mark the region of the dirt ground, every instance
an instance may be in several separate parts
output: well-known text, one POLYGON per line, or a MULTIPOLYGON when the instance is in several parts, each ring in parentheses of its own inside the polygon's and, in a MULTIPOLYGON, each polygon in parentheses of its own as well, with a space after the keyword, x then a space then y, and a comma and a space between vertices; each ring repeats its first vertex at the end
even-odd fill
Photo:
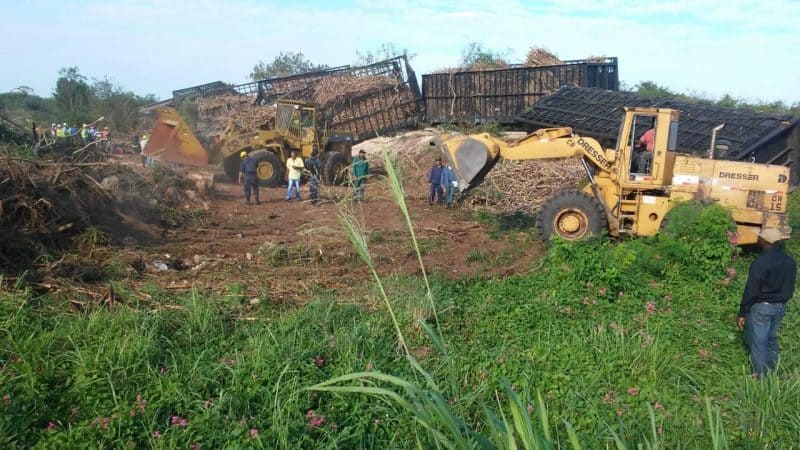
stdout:
MULTIPOLYGON (((226 177, 218 167, 199 170, 214 175, 214 188, 205 210, 192 225, 163 231, 147 244, 138 243, 121 247, 117 257, 144 262, 146 271, 128 281, 135 286, 155 284, 163 289, 179 292, 196 288, 202 292, 225 293, 235 290, 251 297, 265 297, 274 302, 305 302, 317 290, 333 290, 345 294, 372 277, 346 236, 339 222, 340 213, 352 214, 362 226, 373 258, 381 275, 398 274, 420 274, 420 269, 404 218, 392 200, 384 174, 380 153, 386 149, 400 162, 404 183, 405 195, 427 272, 451 279, 515 274, 526 271, 532 260, 543 252, 543 245, 535 239, 531 228, 500 232, 491 215, 478 216, 477 211, 464 205, 447 211, 444 206, 428 204, 426 176, 437 151, 427 145, 432 132, 415 131, 393 138, 380 138, 360 144, 353 151, 366 150, 373 175, 366 188, 366 202, 353 204, 349 200, 350 191, 345 187, 322 187, 320 205, 314 208, 308 201, 308 187, 303 185, 303 201, 285 201, 286 187, 261 188, 261 205, 243 205, 240 186, 226 177)), ((121 163, 137 167, 138 159, 119 156, 121 163)))

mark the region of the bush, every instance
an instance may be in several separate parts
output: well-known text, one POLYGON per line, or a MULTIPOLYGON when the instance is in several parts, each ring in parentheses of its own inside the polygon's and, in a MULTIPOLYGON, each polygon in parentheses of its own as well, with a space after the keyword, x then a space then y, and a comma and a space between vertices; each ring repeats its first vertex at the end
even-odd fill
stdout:
POLYGON ((639 238, 623 242, 614 242, 610 240, 570 242, 555 238, 546 259, 546 267, 560 276, 565 272, 572 281, 584 285, 588 284, 602 290, 607 298, 612 299, 620 292, 650 297, 654 294, 652 286, 663 280, 672 280, 681 277, 707 282, 724 278, 732 260, 739 250, 735 245, 734 223, 728 210, 718 205, 704 206, 693 203, 684 203, 670 210, 664 232, 650 238, 639 238))

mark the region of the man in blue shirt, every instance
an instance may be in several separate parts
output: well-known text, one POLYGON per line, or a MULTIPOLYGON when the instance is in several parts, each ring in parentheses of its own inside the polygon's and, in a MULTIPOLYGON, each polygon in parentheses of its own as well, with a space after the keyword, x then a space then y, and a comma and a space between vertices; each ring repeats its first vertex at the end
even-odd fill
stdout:
POLYGON ((765 228, 758 235, 758 244, 763 250, 760 256, 751 264, 737 319, 737 325, 740 330, 746 328, 746 336, 751 362, 755 376, 759 377, 774 369, 777 363, 779 351, 777 339, 780 325, 786 311, 786 305, 793 295, 797 270, 795 260, 780 247, 781 232, 774 228, 765 228))
POLYGON ((444 188, 446 192, 446 199, 447 209, 451 209, 454 201, 454 192, 458 185, 455 174, 452 168, 449 159, 443 169, 440 180, 440 183, 444 188))
POLYGON ((240 166, 239 183, 243 185, 244 201, 244 205, 250 205, 251 190, 254 192, 256 205, 260 205, 258 180, 257 176, 258 160, 248 155, 247 151, 243 151, 239 154, 242 160, 240 166))
POLYGON ((437 199, 437 204, 441 204, 444 202, 443 195, 444 194, 441 183, 441 176, 443 169, 442 160, 439 156, 436 160, 434 165, 431 169, 428 180, 430 184, 429 204, 432 205, 435 196, 437 199))

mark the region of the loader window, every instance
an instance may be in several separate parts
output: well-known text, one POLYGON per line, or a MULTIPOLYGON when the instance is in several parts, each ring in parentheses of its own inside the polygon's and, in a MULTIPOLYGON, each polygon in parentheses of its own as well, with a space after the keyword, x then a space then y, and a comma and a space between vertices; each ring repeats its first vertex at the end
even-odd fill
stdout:
POLYGON ((650 175, 652 172, 652 167, 653 155, 655 147, 656 125, 656 117, 651 115, 634 115, 630 135, 628 141, 630 150, 629 173, 650 175))
POLYGON ((668 146, 667 151, 676 151, 677 147, 678 135, 678 120, 674 120, 670 122, 669 136, 668 139, 668 146))
POLYGON ((302 127, 307 128, 313 126, 313 115, 312 111, 305 109, 301 111, 301 116, 300 121, 302 125, 302 127))

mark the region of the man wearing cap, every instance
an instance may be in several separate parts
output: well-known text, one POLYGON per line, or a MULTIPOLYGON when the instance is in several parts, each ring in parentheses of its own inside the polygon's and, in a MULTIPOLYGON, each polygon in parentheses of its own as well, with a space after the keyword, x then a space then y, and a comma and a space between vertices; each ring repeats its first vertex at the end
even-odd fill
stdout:
POLYGON ((256 205, 260 205, 258 179, 257 177, 258 161, 254 158, 248 155, 249 154, 245 151, 240 152, 240 157, 242 160, 240 166, 239 183, 243 185, 244 205, 250 205, 251 191, 254 193, 256 205))
POLYGON ((431 169, 429 176, 430 191, 429 196, 429 204, 432 205, 435 196, 437 200, 437 204, 442 204, 444 201, 444 194, 441 183, 441 177, 443 168, 441 156, 440 158, 436 158, 434 166, 431 169))
POLYGON ((365 198, 365 186, 367 178, 369 174, 369 165, 366 159, 366 152, 360 149, 358 157, 354 160, 352 165, 353 185, 354 189, 353 196, 354 201, 359 201, 363 202, 365 198))
POLYGON ((737 319, 738 328, 745 331, 754 376, 758 377, 775 368, 779 351, 777 340, 779 327, 786 311, 786 307, 794 292, 797 268, 795 260, 782 249, 779 243, 782 237, 780 231, 774 228, 765 228, 758 235, 758 244, 762 249, 761 255, 751 264, 737 319))
POLYGON ((82 127, 80 129, 79 133, 81 141, 82 144, 85 145, 89 143, 89 127, 84 123, 82 127))

